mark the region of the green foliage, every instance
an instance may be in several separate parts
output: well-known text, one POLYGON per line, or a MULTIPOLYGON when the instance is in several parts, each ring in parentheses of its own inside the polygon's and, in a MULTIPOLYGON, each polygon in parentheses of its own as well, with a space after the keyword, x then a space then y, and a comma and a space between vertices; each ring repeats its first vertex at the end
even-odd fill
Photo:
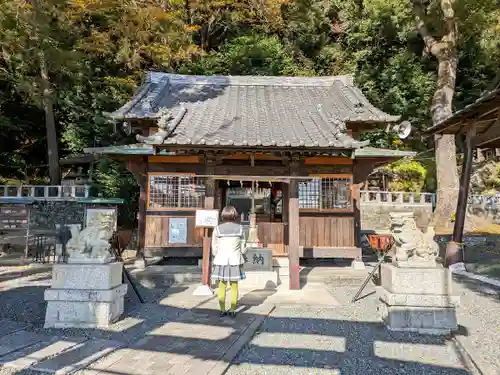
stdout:
MULTIPOLYGON (((355 74, 356 82, 371 102, 383 110, 410 120, 414 130, 409 138, 402 141, 382 131, 362 135, 372 146, 395 149, 412 149, 422 152, 433 148, 432 139, 422 136, 422 130, 430 125, 429 107, 436 85, 436 62, 424 52, 422 39, 416 31, 410 1, 388 0, 361 1, 357 0, 279 0, 257 1, 235 0, 139 0, 135 1, 101 0, 38 0, 31 2, 4 0, 0 9, 0 168, 2 177, 36 182, 46 177, 46 143, 43 111, 41 107, 40 60, 45 59, 53 92, 55 117, 62 156, 81 152, 85 146, 103 146, 128 140, 116 139, 103 113, 112 111, 125 102, 140 82, 144 70, 158 70, 193 74, 318 75, 355 74)), ((500 72, 500 10, 495 0, 456 0, 455 5, 459 31, 459 66, 454 106, 458 109, 475 100, 500 72)), ((95 174, 104 195, 125 197, 131 208, 136 203, 136 181, 117 163, 100 161, 95 174)), ((410 180, 399 179, 398 190, 435 189, 434 161, 428 153, 421 162, 403 162, 392 167, 410 180)), ((440 35, 442 23, 437 1, 430 0, 427 9, 431 31, 440 35)), ((496 189, 497 173, 489 186, 496 189)), ((130 212, 124 215, 133 219, 135 215, 130 212)))
POLYGON ((397 176, 394 180, 389 183, 389 188, 394 191, 416 192, 420 192, 425 182, 427 171, 423 165, 418 161, 407 159, 403 159, 382 168, 393 173, 393 174, 397 176))
POLYGON ((211 53, 195 63, 189 64, 180 69, 180 72, 184 73, 206 75, 267 75, 273 76, 286 75, 290 76, 303 75, 312 75, 313 72, 308 71, 302 68, 295 62, 291 53, 285 48, 280 40, 277 36, 268 36, 257 34, 252 34, 238 37, 223 45, 219 51, 211 53))
POLYGON ((93 177, 96 183, 98 194, 108 198, 114 198, 119 197, 124 199, 124 204, 119 207, 118 225, 127 228, 132 228, 136 218, 137 210, 138 195, 139 191, 137 183, 134 176, 126 170, 124 164, 114 161, 102 156, 97 162, 93 177))

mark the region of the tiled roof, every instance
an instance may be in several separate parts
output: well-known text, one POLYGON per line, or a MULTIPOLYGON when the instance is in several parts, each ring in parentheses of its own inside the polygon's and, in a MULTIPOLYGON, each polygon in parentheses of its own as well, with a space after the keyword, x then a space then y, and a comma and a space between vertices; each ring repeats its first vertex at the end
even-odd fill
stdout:
POLYGON ((365 147, 354 150, 354 158, 360 158, 383 157, 399 157, 397 158, 406 157, 413 157, 418 153, 413 151, 387 149, 370 147, 365 147))
POLYGON ((321 77, 200 76, 191 76, 149 72, 145 82, 130 101, 109 116, 117 120, 148 119, 157 119, 163 109, 170 109, 173 117, 177 116, 183 107, 187 110, 173 130, 162 143, 169 144, 220 146, 319 147, 357 148, 362 145, 356 142, 346 147, 345 136, 338 137, 346 122, 394 122, 399 120, 399 116, 388 115, 371 105, 358 88, 354 87, 351 76, 321 77), (323 115, 318 110, 320 106, 323 115))
MULTIPOLYGON (((135 155, 150 156, 155 155, 154 146, 145 144, 134 144, 130 145, 126 145, 88 148, 83 149, 85 152, 91 154, 116 155, 135 155)), ((414 157, 417 153, 412 151, 396 150, 385 149, 370 147, 363 147, 354 150, 354 158, 391 158, 398 159, 404 157, 414 157)), ((176 155, 166 150, 162 150, 156 155, 170 155, 168 154, 176 155)))

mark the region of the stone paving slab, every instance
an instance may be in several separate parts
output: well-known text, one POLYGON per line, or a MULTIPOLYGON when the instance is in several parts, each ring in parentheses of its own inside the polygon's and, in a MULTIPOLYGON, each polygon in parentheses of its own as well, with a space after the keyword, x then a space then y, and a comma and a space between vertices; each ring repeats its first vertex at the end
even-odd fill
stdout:
POLYGON ((0 364, 2 364, 6 367, 17 368, 29 368, 46 359, 57 355, 64 351, 68 350, 78 344, 86 340, 83 338, 78 339, 76 338, 68 339, 56 337, 48 337, 45 339, 35 344, 16 351, 4 356, 0 357, 0 364))
MULTIPOLYGON (((227 375, 310 374, 336 374, 363 375, 367 374, 464 375, 471 373, 466 367, 450 340, 445 338, 388 332, 380 322, 376 310, 376 297, 370 296, 363 300, 363 304, 344 304, 334 309, 322 309, 299 306, 286 308, 278 306, 266 320, 259 331, 235 359, 226 373, 227 375)), ((335 291, 349 296, 356 292, 356 288, 349 289, 334 287, 335 291)))
POLYGON ((96 340, 87 340, 77 344, 60 353, 53 357, 43 360, 31 368, 34 370, 47 373, 55 373, 58 375, 62 375, 71 374, 83 368, 121 347, 123 347, 123 344, 115 341, 98 339, 96 340))
POLYGON ((1 337, 0 346, 0 357, 5 355, 35 344, 39 342, 43 341, 47 338, 45 336, 24 330, 20 330, 1 337))
POLYGON ((217 373, 221 375, 237 352, 231 352, 231 348, 240 340, 248 341, 269 311, 273 309, 271 305, 250 306, 234 318, 220 318, 218 308, 218 302, 212 299, 179 316, 175 321, 167 321, 159 322, 158 326, 147 333, 145 337, 128 347, 116 351, 87 367, 81 374, 85 375, 110 373, 136 375, 169 374, 181 375, 186 374, 216 374, 210 371, 220 365, 217 373))
POLYGON ((14 332, 23 330, 28 328, 29 326, 28 324, 16 322, 11 320, 1 319, 0 320, 0 337, 7 335, 14 332))

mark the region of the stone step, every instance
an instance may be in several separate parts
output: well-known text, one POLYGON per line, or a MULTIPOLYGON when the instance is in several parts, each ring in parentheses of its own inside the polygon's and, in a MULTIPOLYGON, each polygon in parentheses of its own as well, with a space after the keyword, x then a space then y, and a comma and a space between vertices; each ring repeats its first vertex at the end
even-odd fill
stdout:
POLYGON ((133 269, 130 273, 133 278, 144 287, 149 288, 166 288, 172 285, 179 284, 184 284, 201 283, 201 269, 196 266, 171 266, 153 265, 148 267, 145 269, 133 269))

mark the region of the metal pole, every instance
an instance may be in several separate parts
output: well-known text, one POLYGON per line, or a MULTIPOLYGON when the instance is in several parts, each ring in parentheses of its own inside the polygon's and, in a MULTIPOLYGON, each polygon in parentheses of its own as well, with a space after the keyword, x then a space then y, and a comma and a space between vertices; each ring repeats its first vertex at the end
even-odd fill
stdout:
MULTIPOLYGON (((375 273, 379 268, 384 261, 384 259, 382 258, 373 269, 365 280, 360 288, 357 292, 353 299, 351 301, 351 303, 357 302, 356 301, 361 293, 364 289, 375 273)), ((380 278, 380 273, 379 276, 380 278)))

